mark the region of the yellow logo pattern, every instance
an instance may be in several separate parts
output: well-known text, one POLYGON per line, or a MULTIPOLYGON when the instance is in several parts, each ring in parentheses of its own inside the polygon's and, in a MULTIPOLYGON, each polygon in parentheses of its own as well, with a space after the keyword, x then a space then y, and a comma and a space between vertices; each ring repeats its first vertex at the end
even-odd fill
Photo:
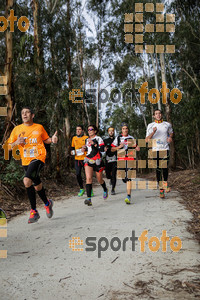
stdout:
MULTIPOLYGON (((7 81, 7 76, 0 76, 0 95, 7 95, 8 93, 8 88, 7 83, 8 79, 7 81)), ((0 116, 7 116, 7 107, 0 107, 0 116)))
MULTIPOLYGON (((136 168, 141 169, 149 168, 153 169, 157 168, 157 151, 152 151, 152 149, 148 149, 148 161, 144 160, 136 160, 136 149, 128 149, 127 151, 128 161, 125 160, 126 151, 123 149, 119 149, 121 150, 117 150, 117 158, 118 156, 117 165, 117 179, 126 179, 131 180, 127 182, 128 188, 133 189, 157 189, 157 181, 131 181, 132 179, 136 179, 136 168), (134 159, 133 161, 129 159, 134 159), (127 172, 127 168, 129 169, 127 172)), ((159 151, 159 168, 167 168, 167 150, 159 151)), ((138 139, 137 145, 141 148, 142 147, 146 147, 146 143, 145 139, 138 139)), ((152 139, 147 143, 149 148, 156 146, 156 139, 152 139)), ((136 140, 130 140, 127 147, 132 147, 136 144, 136 140)), ((163 182, 159 182, 159 188, 167 188, 163 184, 163 182)))
POLYGON ((80 89, 72 89, 72 92, 69 92, 69 100, 71 100, 73 104, 74 103, 83 103, 83 99, 79 100, 76 100, 76 98, 82 98, 83 96, 83 92, 80 91, 80 89))
POLYGON ((80 239, 80 237, 72 237, 72 240, 69 241, 69 248, 71 248, 73 252, 74 251, 82 251, 85 249, 81 248, 76 248, 76 246, 80 246, 83 245, 83 240, 80 239))
MULTIPOLYGON (((166 32, 170 33, 175 32, 175 14, 164 14, 164 3, 156 3, 156 24, 148 24, 144 25, 143 17, 143 13, 144 7, 143 3, 135 3, 135 15, 132 13, 126 13, 124 21, 125 43, 134 43, 134 37, 135 39, 135 53, 143 53, 143 51, 146 53, 175 53, 175 45, 145 45, 145 49, 143 48, 144 36, 144 32, 152 32, 161 33, 166 32), (135 16, 135 28, 133 28, 133 22, 135 16), (131 34, 135 31, 135 35, 131 34), (165 21, 166 18, 166 23, 165 21)), ((145 3, 145 12, 154 12, 154 3, 145 3)))
MULTIPOLYGON (((6 238, 7 236, 7 219, 5 218, 0 218, 0 238, 6 238)), ((7 258, 7 250, 0 250, 0 259, 3 258, 7 258)))

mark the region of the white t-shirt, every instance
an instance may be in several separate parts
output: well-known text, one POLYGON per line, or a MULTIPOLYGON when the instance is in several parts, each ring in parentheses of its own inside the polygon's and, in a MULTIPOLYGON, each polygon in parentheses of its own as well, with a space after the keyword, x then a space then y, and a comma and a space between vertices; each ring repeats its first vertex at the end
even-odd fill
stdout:
POLYGON ((116 137, 111 145, 111 146, 116 147, 120 145, 122 143, 124 143, 124 149, 126 150, 128 147, 128 140, 133 139, 134 139, 134 137, 129 135, 127 136, 120 135, 118 138, 118 136, 116 137))
MULTIPOLYGON (((96 152, 101 151, 97 149, 99 148, 96 148, 92 149, 92 146, 90 142, 89 143, 89 138, 86 139, 87 152, 87 156, 91 154, 93 153, 91 152, 93 152, 95 156, 96 152)), ((91 139, 92 140, 98 142, 98 146, 100 147, 104 145, 104 143, 101 137, 100 136, 96 136, 91 139)))
POLYGON ((151 139, 156 140, 156 145, 153 145, 152 150, 158 151, 161 150, 169 150, 169 144, 167 141, 167 139, 172 132, 173 134, 173 130, 171 124, 167 122, 163 121, 164 122, 160 123, 153 122, 148 125, 146 133, 146 137, 148 136, 153 132, 153 128, 157 126, 157 130, 151 139))

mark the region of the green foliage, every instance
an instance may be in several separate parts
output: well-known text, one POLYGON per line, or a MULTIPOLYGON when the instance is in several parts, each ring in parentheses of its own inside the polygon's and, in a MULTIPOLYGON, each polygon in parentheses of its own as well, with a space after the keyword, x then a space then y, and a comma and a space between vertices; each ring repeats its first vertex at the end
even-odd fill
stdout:
POLYGON ((0 177, 0 181, 2 181, 2 183, 8 184, 11 186, 17 186, 18 183, 22 180, 24 173, 22 167, 18 164, 20 163, 16 162, 13 158, 8 162, 3 161, 3 159, 0 160, 0 166, 1 170, 0 177))

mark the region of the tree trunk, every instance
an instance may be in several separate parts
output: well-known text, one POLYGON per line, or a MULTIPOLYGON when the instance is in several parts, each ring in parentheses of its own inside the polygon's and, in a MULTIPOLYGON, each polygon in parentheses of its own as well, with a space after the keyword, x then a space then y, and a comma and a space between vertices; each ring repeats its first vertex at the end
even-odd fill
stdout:
MULTIPOLYGON (((69 40, 70 34, 68 34, 68 36, 66 44, 67 61, 67 65, 68 81, 68 85, 70 92, 72 89, 72 87, 73 83, 72 85, 71 70, 71 57, 70 48, 70 44, 69 40)), ((70 31, 70 24, 71 20, 70 15, 70 0, 67 0, 67 26, 69 33, 70 31)))
MULTIPOLYGON (((4 75, 6 78, 7 82, 7 95, 5 95, 5 100, 6 98, 8 112, 6 120, 7 126, 6 136, 5 139, 9 136, 13 127, 11 123, 10 122, 12 121, 14 114, 11 112, 13 112, 14 102, 13 94, 12 81, 12 70, 13 50, 13 40, 12 33, 9 28, 6 31, 5 35, 6 49, 6 58, 4 70, 4 75)), ((10 11, 13 7, 13 0, 7 0, 6 3, 5 15, 6 19, 8 18, 10 11)))
POLYGON ((145 127, 146 129, 147 127, 147 123, 145 115, 142 109, 142 107, 140 101, 140 100, 137 95, 135 91, 135 89, 133 85, 134 83, 133 82, 131 83, 132 87, 131 88, 134 92, 136 99, 137 100, 140 111, 140 112, 142 115, 145 127))
POLYGON ((192 169, 196 168, 195 167, 195 160, 194 149, 194 145, 192 141, 191 142, 191 157, 192 169))
MULTIPOLYGON (((41 45, 41 31, 39 21, 39 14, 40 16, 39 8, 39 4, 38 0, 33 0, 32 3, 33 16, 34 24, 34 50, 35 68, 35 72, 37 76, 44 72, 43 57, 43 53, 41 45)), ((37 78, 37 81, 39 85, 39 78, 37 78)))
MULTIPOLYGON (((148 60, 147 65, 148 74, 147 77, 148 75, 147 79, 147 83, 149 81, 150 77, 150 72, 149 59, 149 55, 147 56, 148 60)), ((154 111, 152 103, 150 102, 151 111, 152 121, 153 123, 154 120, 153 115, 153 111, 154 111)))
POLYGON ((191 156, 190 155, 189 146, 187 145, 188 158, 189 164, 190 169, 192 164, 191 163, 191 156))
POLYGON ((196 144, 198 156, 200 157, 200 134, 197 122, 197 120, 195 124, 196 126, 196 144))
MULTIPOLYGON (((170 154, 170 164, 169 162, 170 167, 174 168, 174 170, 176 166, 175 147, 174 139, 172 139, 172 142, 170 146, 171 153, 170 154)), ((161 53, 160 54, 161 72, 162 82, 165 82, 167 84, 166 78, 165 67, 165 62, 164 55, 165 54, 161 53)), ((166 115, 167 121, 171 123, 173 128, 173 125, 171 117, 171 108, 170 106, 168 94, 167 93, 165 108, 166 115)))
POLYGON ((99 59, 98 74, 98 88, 97 93, 98 91, 97 100, 97 106, 96 121, 96 125, 98 129, 99 125, 99 101, 101 81, 101 64, 102 58, 100 52, 99 53, 99 59))
MULTIPOLYGON (((82 45, 81 31, 78 40, 76 36, 76 44, 78 60, 80 73, 81 89, 85 91, 85 79, 83 75, 83 56, 82 45), (79 43, 80 41, 80 45, 79 47, 79 43)), ((87 100, 83 98, 83 104, 82 102, 83 108, 83 112, 85 108, 88 125, 90 124, 90 120, 87 107, 86 101, 87 100)), ((82 122, 84 125, 84 119, 83 122, 82 122)), ((84 114, 83 117, 84 118, 84 114)))
MULTIPOLYGON (((151 58, 154 71, 155 85, 155 86, 158 91, 158 81, 157 72, 154 60, 154 58, 153 54, 151 54, 151 58)), ((158 109, 162 110, 161 109, 161 103, 159 100, 158 105, 158 109)))
MULTIPOLYGON (((66 44, 67 64, 68 83, 68 87, 69 91, 72 91, 73 87, 72 79, 71 74, 71 46, 70 42, 71 22, 71 13, 70 0, 67 0, 67 17, 66 22, 68 34, 66 44)), ((65 118, 65 131, 67 150, 67 167, 71 166, 70 165, 70 145, 71 147, 70 141, 71 135, 70 137, 71 128, 70 124, 71 116, 71 104, 69 99, 68 104, 68 110, 67 114, 65 118)))

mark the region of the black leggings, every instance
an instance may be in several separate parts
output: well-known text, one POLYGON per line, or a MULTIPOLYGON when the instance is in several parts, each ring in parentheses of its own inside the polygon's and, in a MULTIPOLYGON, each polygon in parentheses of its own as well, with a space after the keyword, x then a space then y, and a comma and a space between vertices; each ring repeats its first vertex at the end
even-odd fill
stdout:
POLYGON ((168 179, 168 173, 169 157, 169 151, 168 149, 166 155, 163 159, 163 157, 159 157, 162 155, 159 155, 159 151, 157 151, 157 158, 154 159, 157 160, 157 165, 156 172, 157 182, 160 183, 158 182, 165 180, 163 181, 167 181, 168 179), (164 162, 165 160, 167 164, 167 166, 162 168, 160 165, 160 164, 164 162))
POLYGON ((106 160, 106 169, 105 167, 106 175, 107 179, 111 179, 112 188, 114 189, 116 185, 116 180, 117 166, 117 162, 112 162, 108 163, 106 160))
MULTIPOLYGON (((44 164, 42 161, 38 160, 32 160, 28 166, 23 166, 25 173, 24 177, 26 177, 32 180, 33 183, 34 184, 27 188, 26 188, 29 200, 30 200, 31 208, 31 209, 36 210, 36 194, 34 186, 38 186, 41 182, 39 175, 40 171, 44 165, 44 164)), ((38 194, 45 204, 49 203, 48 202, 45 192, 44 188, 42 188, 39 192, 38 190, 38 194)))
POLYGON ((83 160, 75 160, 75 167, 77 180, 81 190, 82 188, 83 190, 83 182, 81 174, 82 168, 84 168, 84 165, 83 160))

